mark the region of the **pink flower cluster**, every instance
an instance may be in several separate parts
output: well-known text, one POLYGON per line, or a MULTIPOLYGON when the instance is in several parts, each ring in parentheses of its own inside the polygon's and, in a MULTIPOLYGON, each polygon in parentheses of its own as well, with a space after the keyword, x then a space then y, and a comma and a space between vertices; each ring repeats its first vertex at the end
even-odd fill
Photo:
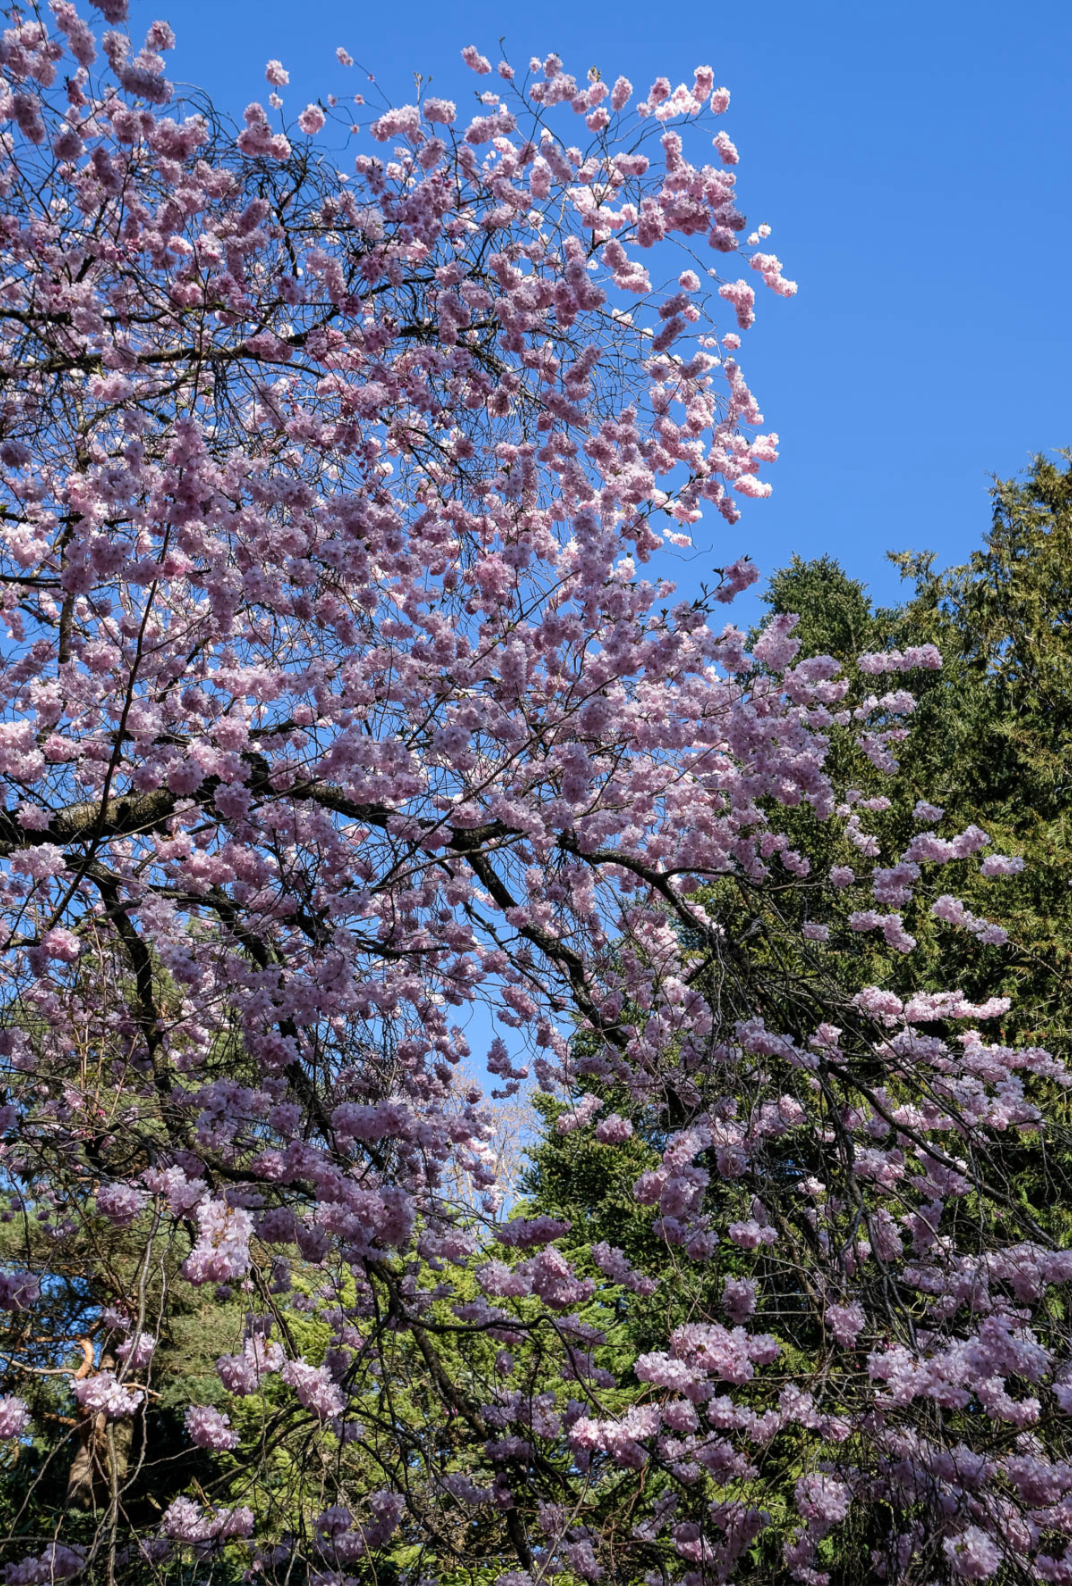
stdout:
POLYGON ((132 1416, 143 1401, 144 1393, 139 1388, 129 1388, 115 1376, 114 1370, 103 1370, 71 1383, 71 1391, 83 1409, 95 1414, 102 1414, 108 1419, 122 1419, 132 1416))

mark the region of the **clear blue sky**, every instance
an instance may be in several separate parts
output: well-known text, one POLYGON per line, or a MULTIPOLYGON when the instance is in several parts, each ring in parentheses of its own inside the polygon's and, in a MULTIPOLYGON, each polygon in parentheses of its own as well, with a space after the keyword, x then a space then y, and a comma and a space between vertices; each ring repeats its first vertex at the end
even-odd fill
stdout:
POLYGON ((526 7, 467 0, 358 4, 351 0, 132 0, 131 29, 164 14, 179 34, 172 75, 202 85, 234 113, 266 93, 264 62, 278 56, 292 73, 286 109, 294 115, 311 97, 365 86, 333 60, 342 43, 375 75, 393 102, 411 101, 414 71, 433 76, 437 91, 469 104, 477 81, 460 63, 458 50, 470 41, 497 60, 500 36, 515 65, 553 48, 578 75, 594 64, 643 88, 660 72, 678 81, 703 61, 734 94, 724 125, 741 150, 741 203, 751 223, 770 222, 774 248, 802 289, 791 302, 760 293, 758 325, 745 337, 742 365, 784 447, 769 502, 750 503, 735 530, 712 519, 694 572, 747 550, 766 572, 796 553, 834 553, 881 598, 899 587, 883 552, 907 547, 935 549, 943 564, 964 559, 986 527, 988 474, 1014 474, 1034 451, 1072 445, 1072 90, 1072 0, 929 0, 746 0, 734 6, 699 0, 639 5, 633 0, 548 0, 526 7))

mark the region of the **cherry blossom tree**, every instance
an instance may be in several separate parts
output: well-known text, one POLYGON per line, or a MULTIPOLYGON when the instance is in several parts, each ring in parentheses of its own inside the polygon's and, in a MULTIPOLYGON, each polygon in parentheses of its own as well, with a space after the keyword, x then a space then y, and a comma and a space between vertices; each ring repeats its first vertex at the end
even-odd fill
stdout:
POLYGON ((482 105, 469 121, 444 98, 376 111, 329 96, 287 121, 283 62, 237 128, 165 79, 171 28, 154 22, 139 50, 122 30, 127 0, 100 0, 101 32, 68 0, 12 15, 0 48, 4 275, 0 293, 3 619, 4 1186, 9 1205, 0 1303, 9 1314, 0 1433, 39 1464, 6 1538, 9 1582, 238 1578, 345 1584, 389 1565, 413 1580, 463 1572, 522 1586, 553 1574, 699 1584, 744 1576, 777 1521, 782 1576, 823 1582, 843 1529, 865 1527, 875 1579, 1065 1579, 1072 1479, 1062 1418, 1072 1399, 1062 1293, 1072 1265, 1000 1186, 1002 1136, 1044 1127, 1041 1091, 1068 1078, 1056 1057, 986 1036, 1005 1003, 841 989, 827 941, 844 886, 862 893, 848 925, 909 954, 913 908, 997 948, 1003 932, 929 879, 945 865, 1008 869, 978 829, 940 835, 930 805, 905 850, 883 855, 858 792, 835 786, 830 744, 846 735, 891 776, 913 703, 898 674, 939 664, 933 646, 859 657, 859 679, 822 656, 797 663, 792 617, 775 618, 752 653, 715 610, 755 579, 735 525, 777 451, 735 356, 761 290, 796 291, 737 205, 735 144, 713 125, 730 101, 707 66, 681 86, 574 78, 554 55, 519 72, 465 48, 482 105), (617 1084, 659 1116, 661 1155, 634 1185, 661 1245, 692 1270, 741 1253, 724 1298, 611 1369, 606 1328, 622 1295, 654 1305, 653 1280, 607 1243, 571 1259, 562 1219, 495 1219, 494 1108, 457 1073, 487 1065, 500 1100, 529 1078, 567 1103, 558 1125, 627 1152, 631 1125, 579 1084, 586 1075, 617 1084), (193 1292, 244 1322, 165 1448, 151 1438, 175 1310, 193 1292), (719 525, 718 577, 694 601, 674 597, 674 557, 706 515, 719 525), (813 876, 781 816, 841 823, 860 863, 813 876), (787 1280, 812 1317, 807 1388, 770 1296, 787 1280), (786 926, 785 889, 808 889, 808 924, 786 926), (478 1004, 497 1033, 473 1053, 464 1033, 478 1004), (34 1495, 57 1469, 70 1478, 51 1514, 34 1495), (728 930, 727 888, 752 924, 728 930))

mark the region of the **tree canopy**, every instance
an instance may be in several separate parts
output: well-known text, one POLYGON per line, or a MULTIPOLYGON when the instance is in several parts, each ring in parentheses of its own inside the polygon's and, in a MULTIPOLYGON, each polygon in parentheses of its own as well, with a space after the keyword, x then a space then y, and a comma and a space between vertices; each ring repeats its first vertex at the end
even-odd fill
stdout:
MULTIPOLYGON (((369 113, 328 96, 287 120, 282 62, 239 127, 166 81, 171 28, 154 22, 139 49, 122 30, 127 0, 98 0, 104 31, 60 0, 46 14, 12 12, 0 45, 0 429, 2 1068, 3 1549, 8 1582, 448 1582, 826 1580, 1068 1579, 1072 1382, 1066 1304, 1072 1257, 1045 1189, 1063 1162, 1062 996, 1065 934, 1054 866, 1023 867, 1062 827, 1068 474, 1041 462, 1027 483, 1000 487, 988 548, 956 576, 912 562, 917 592, 899 613, 878 613, 834 565, 795 565, 773 582, 771 619, 750 638, 717 612, 759 575, 734 553, 694 599, 672 581, 706 511, 725 543, 778 451, 736 357, 762 288, 789 298, 796 288, 739 209, 728 95, 705 65, 685 84, 572 76, 557 56, 499 69, 469 120, 442 97, 369 113), (512 1216, 503 1217, 497 1110, 532 1079, 546 1127, 512 1216)), ((485 85, 492 62, 467 46, 464 62, 485 85)))

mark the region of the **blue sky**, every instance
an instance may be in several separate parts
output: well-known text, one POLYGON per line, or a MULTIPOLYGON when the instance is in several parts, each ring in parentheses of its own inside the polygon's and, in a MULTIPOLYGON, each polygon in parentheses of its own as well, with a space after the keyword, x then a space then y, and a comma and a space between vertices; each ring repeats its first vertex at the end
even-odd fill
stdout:
MULTIPOLYGON (((207 88, 222 107, 236 112, 265 93, 264 62, 278 56, 292 73, 286 108, 293 115, 315 95, 365 86, 335 63, 333 50, 342 43, 374 74, 394 103, 411 101, 414 71, 433 76, 436 91, 469 103, 478 81, 460 64, 458 49, 471 41, 496 60, 500 36, 516 65, 553 48, 578 75, 598 64, 606 77, 623 71, 642 89, 660 72, 678 81, 706 61, 734 95, 724 126, 741 150, 741 203, 751 223, 770 222, 774 248, 802 289, 791 302, 761 292, 759 322, 745 339, 741 363, 783 448, 770 501, 751 504, 732 531, 716 517, 699 530, 700 547, 684 582, 746 550, 768 572, 790 556, 830 552, 886 599, 899 587, 885 550, 932 548, 944 564, 964 559, 986 527, 988 475, 1021 470, 1033 451, 1072 445, 1070 259, 1072 196, 1072 0, 1028 0, 1015 8, 985 0, 771 0, 727 6, 692 0, 666 5, 549 0, 524 8, 478 0, 357 5, 351 0, 152 0, 132 0, 131 31, 162 12, 179 34, 172 74, 207 88)), ((739 601, 733 615, 747 620, 750 603, 739 601)))

